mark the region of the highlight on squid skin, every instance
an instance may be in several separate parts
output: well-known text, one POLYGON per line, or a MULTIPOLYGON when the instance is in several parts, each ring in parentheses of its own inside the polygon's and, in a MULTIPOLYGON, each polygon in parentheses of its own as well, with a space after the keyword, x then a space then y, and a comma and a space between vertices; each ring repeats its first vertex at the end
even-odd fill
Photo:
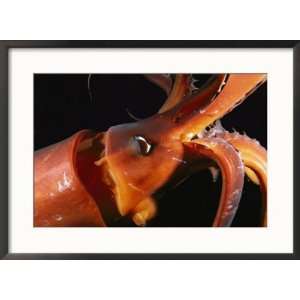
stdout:
POLYGON ((35 141, 36 149, 34 159, 34 227, 96 227, 119 226, 181 227, 188 226, 222 227, 239 226, 267 226, 267 153, 265 141, 260 141, 256 131, 251 135, 240 124, 244 122, 265 133, 267 126, 261 126, 259 116, 260 108, 266 104, 266 89, 267 73, 242 73, 238 74, 161 74, 119 75, 89 74, 59 75, 35 74, 35 141), (146 108, 149 103, 155 106, 141 115, 135 114, 135 107, 146 108), (256 103, 254 116, 251 112, 251 102, 256 103), (247 193, 248 189, 255 189, 255 194, 247 193), (196 181, 193 187, 189 188, 192 181, 196 181))

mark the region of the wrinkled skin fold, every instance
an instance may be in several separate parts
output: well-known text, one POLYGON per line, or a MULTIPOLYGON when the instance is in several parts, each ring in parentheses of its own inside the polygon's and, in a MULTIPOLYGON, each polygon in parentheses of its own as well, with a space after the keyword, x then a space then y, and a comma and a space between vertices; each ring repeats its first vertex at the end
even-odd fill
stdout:
POLYGON ((155 194, 166 187, 172 188, 194 173, 207 168, 219 168, 222 176, 222 189, 217 212, 212 225, 216 227, 230 226, 236 214, 242 194, 245 173, 254 184, 260 185, 262 196, 262 215, 261 226, 267 226, 267 154, 265 149, 255 140, 235 132, 231 133, 222 128, 218 120, 240 104, 266 80, 266 74, 221 74, 214 76, 201 88, 197 89, 190 74, 166 75, 148 74, 146 77, 165 91, 168 98, 158 113, 149 118, 132 123, 113 126, 103 133, 94 133, 90 131, 82 131, 62 142, 37 151, 35 155, 35 211, 34 222, 35 226, 109 226, 115 221, 125 216, 131 218, 136 225, 143 226, 157 214, 155 194))

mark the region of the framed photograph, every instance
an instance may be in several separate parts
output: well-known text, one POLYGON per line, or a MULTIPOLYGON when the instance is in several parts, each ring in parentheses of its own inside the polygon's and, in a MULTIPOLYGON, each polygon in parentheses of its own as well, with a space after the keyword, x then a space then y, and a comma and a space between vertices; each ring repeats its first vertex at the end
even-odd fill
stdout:
POLYGON ((299 138, 295 135, 299 108, 296 100, 299 96, 300 66, 300 47, 297 41, 3 41, 0 44, 1 161, 0 236, 0 256, 6 259, 299 259, 299 210, 297 181, 297 159, 294 155, 299 149, 299 138))

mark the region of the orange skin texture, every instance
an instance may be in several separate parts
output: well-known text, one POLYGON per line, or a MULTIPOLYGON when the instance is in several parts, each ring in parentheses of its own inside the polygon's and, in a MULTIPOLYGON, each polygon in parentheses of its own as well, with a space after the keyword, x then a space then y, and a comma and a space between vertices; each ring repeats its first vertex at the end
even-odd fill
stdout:
POLYGON ((163 88, 170 95, 158 114, 141 121, 111 127, 103 136, 104 150, 100 157, 89 152, 78 154, 79 144, 86 138, 94 135, 87 131, 81 132, 62 142, 37 152, 35 156, 35 226, 106 226, 108 221, 124 216, 130 216, 137 225, 143 225, 156 215, 155 194, 166 186, 174 186, 196 171, 211 166, 218 166, 221 170, 223 181, 219 207, 212 226, 230 226, 239 204, 244 180, 244 171, 254 183, 260 184, 263 195, 264 209, 262 226, 266 226, 266 197, 267 191, 266 150, 251 139, 240 136, 234 136, 224 130, 215 133, 206 130, 206 127, 222 117, 239 104, 266 80, 265 74, 220 74, 194 94, 189 75, 183 74, 177 76, 172 88, 170 86, 170 78, 157 75, 149 75, 151 80, 163 88), (142 153, 136 137, 143 137, 149 146, 148 153, 142 153))
POLYGON ((35 190, 34 213, 34 225, 40 227, 46 227, 51 226, 55 227, 74 226, 105 226, 102 216, 94 200, 80 180, 76 168, 76 150, 80 142, 85 138, 92 134, 88 131, 82 131, 61 142, 40 150, 35 153, 35 173, 34 184, 35 190))

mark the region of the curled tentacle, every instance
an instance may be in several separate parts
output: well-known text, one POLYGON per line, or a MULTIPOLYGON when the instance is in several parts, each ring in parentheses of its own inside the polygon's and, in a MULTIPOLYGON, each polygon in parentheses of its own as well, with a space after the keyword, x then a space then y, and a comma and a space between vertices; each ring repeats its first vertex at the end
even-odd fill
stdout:
POLYGON ((260 186, 262 194, 263 206, 263 210, 262 225, 267 227, 267 152, 264 147, 259 144, 259 142, 246 136, 235 133, 224 132, 221 136, 225 140, 234 146, 240 153, 245 166, 245 172, 253 183, 261 185, 260 186))
POLYGON ((222 185, 222 190, 219 205, 213 224, 214 227, 230 226, 235 215, 240 201, 244 180, 244 167, 238 152, 228 143, 220 138, 203 138, 184 143, 188 148, 188 149, 201 157, 207 157, 215 161, 221 170, 223 182, 222 185))

